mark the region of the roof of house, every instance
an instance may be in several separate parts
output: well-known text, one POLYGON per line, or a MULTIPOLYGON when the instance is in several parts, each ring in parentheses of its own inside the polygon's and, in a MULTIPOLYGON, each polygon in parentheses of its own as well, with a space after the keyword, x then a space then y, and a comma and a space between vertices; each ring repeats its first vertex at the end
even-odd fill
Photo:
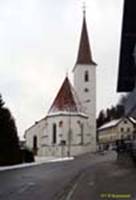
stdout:
POLYGON ((83 108, 80 101, 79 100, 79 99, 76 92, 72 86, 68 78, 69 77, 66 77, 57 95, 50 108, 48 112, 48 115, 50 115, 54 113, 58 113, 62 112, 67 113, 65 112, 70 113, 68 112, 73 113, 84 113, 83 108))
POLYGON ((134 117, 129 117, 129 120, 134 124, 136 124, 136 119, 132 118, 134 117))
MULTIPOLYGON (((110 121, 111 122, 105 123, 105 124, 98 128, 98 132, 99 131, 113 127, 117 126, 121 121, 125 119, 124 117, 119 119, 118 119, 110 121)), ((128 119, 131 123, 136 124, 136 120, 135 119, 131 117, 127 117, 126 119, 128 119)))
POLYGON ((100 127, 99 126, 98 131, 102 130, 113 127, 117 125, 118 125, 118 123, 123 119, 115 119, 117 120, 113 120, 107 123, 106 123, 100 127))
POLYGON ((83 21, 83 22, 81 34, 79 47, 78 54, 76 62, 76 64, 90 64, 95 65, 97 64, 93 61, 92 56, 91 48, 90 47, 88 33, 87 31, 86 18, 84 14, 83 21))

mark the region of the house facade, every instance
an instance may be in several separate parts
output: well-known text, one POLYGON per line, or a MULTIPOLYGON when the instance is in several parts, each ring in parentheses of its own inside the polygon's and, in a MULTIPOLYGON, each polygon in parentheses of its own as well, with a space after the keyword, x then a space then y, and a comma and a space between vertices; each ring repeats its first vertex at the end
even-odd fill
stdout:
POLYGON ((133 138, 133 135, 135 131, 136 121, 136 120, 131 117, 125 117, 120 119, 114 120, 112 120, 112 121, 105 124, 98 128, 97 133, 98 133, 98 137, 99 145, 104 146, 107 144, 115 144, 116 139, 117 140, 124 139, 129 139, 133 138))
POLYGON ((79 47, 77 58, 76 62, 73 69, 74 81, 74 85, 72 85, 68 77, 66 76, 61 87, 48 112, 46 116, 25 131, 26 146, 34 150, 34 152, 40 156, 62 156, 77 155, 82 154, 87 152, 91 152, 96 150, 96 64, 92 58, 92 53, 90 47, 86 21, 86 16, 85 11, 83 17, 83 22, 79 47))

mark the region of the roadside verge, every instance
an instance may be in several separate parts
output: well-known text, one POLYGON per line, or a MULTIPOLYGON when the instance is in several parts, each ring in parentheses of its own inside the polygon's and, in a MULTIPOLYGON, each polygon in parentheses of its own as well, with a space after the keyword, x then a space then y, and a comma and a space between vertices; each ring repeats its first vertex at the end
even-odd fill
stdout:
POLYGON ((0 167, 0 171, 3 171, 15 169, 24 168, 34 166, 40 165, 45 163, 58 162, 62 162, 67 161, 74 160, 74 157, 70 157, 58 158, 52 158, 54 157, 48 158, 36 157, 36 161, 32 163, 24 163, 16 165, 10 166, 4 166, 0 167))

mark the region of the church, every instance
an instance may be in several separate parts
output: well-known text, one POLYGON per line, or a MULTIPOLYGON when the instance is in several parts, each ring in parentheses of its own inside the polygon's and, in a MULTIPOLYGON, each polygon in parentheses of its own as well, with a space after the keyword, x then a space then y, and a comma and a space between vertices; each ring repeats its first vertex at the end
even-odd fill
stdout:
POLYGON ((58 92, 46 116, 42 119, 38 121, 33 125, 25 131, 26 145, 29 148, 33 150, 36 155, 41 156, 54 156, 58 157, 63 156, 73 156, 83 154, 89 152, 94 152, 96 149, 96 68, 97 64, 93 61, 91 49, 89 42, 89 38, 87 29, 86 16, 85 9, 83 15, 83 19, 80 40, 78 52, 76 62, 73 68, 74 85, 72 85, 67 75, 66 76, 59 91, 58 92))

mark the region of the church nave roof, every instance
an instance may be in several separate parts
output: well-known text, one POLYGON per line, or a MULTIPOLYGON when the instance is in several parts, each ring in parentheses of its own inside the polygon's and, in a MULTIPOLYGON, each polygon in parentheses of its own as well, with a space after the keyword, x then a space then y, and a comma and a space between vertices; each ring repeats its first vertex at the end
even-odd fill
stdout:
POLYGON ((77 94, 70 82, 68 78, 69 77, 66 77, 56 97, 54 101, 49 110, 48 114, 59 112, 62 111, 60 112, 65 112, 80 113, 84 113, 83 110, 81 103, 78 98, 77 94))

